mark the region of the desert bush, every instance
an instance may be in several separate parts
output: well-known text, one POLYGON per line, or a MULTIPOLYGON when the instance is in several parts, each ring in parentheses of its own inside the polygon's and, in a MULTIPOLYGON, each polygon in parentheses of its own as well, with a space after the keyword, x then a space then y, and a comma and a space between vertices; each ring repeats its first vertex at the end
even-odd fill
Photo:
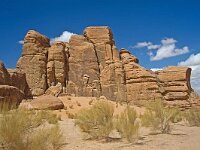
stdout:
POLYGON ((84 109, 77 113, 75 117, 75 124, 79 126, 82 130, 82 131, 87 133, 90 134, 93 139, 107 139, 109 135, 113 128, 113 119, 114 107, 110 104, 108 102, 102 101, 98 101, 97 103, 93 105, 90 109, 84 109))
POLYGON ((68 113, 68 118, 70 119, 74 119, 75 115, 72 113, 68 113))
POLYGON ((137 140, 139 134, 139 130, 140 124, 138 116, 136 111, 132 108, 128 106, 124 111, 124 112, 121 113, 116 119, 116 129, 120 132, 122 136, 126 138, 128 142, 135 142, 133 141, 137 140))
POLYGON ((170 124, 174 119, 180 112, 178 108, 169 108, 164 106, 161 100, 156 100, 156 101, 148 103, 146 109, 147 109, 142 117, 142 123, 143 125, 149 127, 150 125, 154 131, 159 130, 160 130, 161 133, 169 133, 171 129, 170 126, 170 124))
POLYGON ((49 113, 48 114, 47 113, 45 117, 47 121, 49 124, 57 124, 59 120, 62 120, 59 118, 60 117, 55 114, 49 113))
POLYGON ((196 126, 200 127, 200 109, 196 108, 191 108, 193 109, 188 110, 184 113, 184 117, 191 127, 192 126, 196 126))
POLYGON ((63 137, 58 127, 54 125, 49 128, 48 129, 45 125, 46 119, 45 119, 47 115, 43 112, 36 111, 20 110, 14 110, 10 111, 5 111, 0 114, 0 149, 9 150, 47 150, 45 149, 54 150, 58 150, 62 148, 64 141, 63 137))

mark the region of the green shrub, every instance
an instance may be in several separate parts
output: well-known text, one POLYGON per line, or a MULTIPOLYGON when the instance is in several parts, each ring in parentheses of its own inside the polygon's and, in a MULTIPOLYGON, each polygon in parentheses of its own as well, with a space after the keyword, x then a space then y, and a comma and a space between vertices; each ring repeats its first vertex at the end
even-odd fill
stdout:
POLYGON ((170 108, 164 107, 164 106, 161 100, 156 100, 156 101, 148 103, 146 109, 147 109, 142 117, 142 124, 145 126, 151 126, 154 131, 156 130, 160 130, 161 133, 169 133, 170 131, 170 124, 173 120, 179 113, 180 111, 176 108, 170 108))
POLYGON ((45 126, 46 119, 45 119, 47 115, 43 112, 38 111, 18 110, 13 110, 11 111, 5 111, 0 114, 0 149, 9 150, 47 150, 45 149, 52 150, 58 150, 62 147, 64 142, 62 134, 60 132, 58 127, 54 125, 50 128, 47 128, 47 126, 45 126))
POLYGON ((82 130, 82 131, 87 133, 90 134, 93 139, 107 139, 109 135, 113 128, 113 119, 114 107, 107 102, 103 101, 98 101, 97 103, 93 105, 90 109, 85 109, 76 114, 75 119, 76 119, 75 124, 79 126, 82 130))
POLYGON ((184 114, 185 119, 186 119, 190 126, 196 126, 200 127, 200 109, 194 108, 193 109, 187 110, 184 114))
POLYGON ((125 111, 121 113, 119 117, 116 118, 116 128, 122 135, 122 136, 126 138, 128 142, 133 142, 138 138, 139 132, 139 128, 140 126, 137 113, 133 108, 130 108, 129 106, 124 110, 125 111))

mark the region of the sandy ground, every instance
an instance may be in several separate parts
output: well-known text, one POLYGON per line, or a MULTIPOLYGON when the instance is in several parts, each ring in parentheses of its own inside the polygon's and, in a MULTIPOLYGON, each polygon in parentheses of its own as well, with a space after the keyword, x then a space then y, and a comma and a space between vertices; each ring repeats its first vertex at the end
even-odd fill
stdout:
MULTIPOLYGON (((128 143, 124 140, 125 141, 102 142, 103 141, 86 140, 87 135, 80 131, 78 127, 74 125, 74 120, 68 118, 68 114, 74 114, 82 109, 90 107, 98 101, 94 98, 86 97, 73 97, 63 96, 59 97, 63 102, 65 106, 65 109, 52 111, 61 117, 62 121, 58 121, 60 126, 67 143, 63 150, 200 150, 200 127, 189 127, 183 124, 172 124, 172 134, 156 134, 152 135, 149 129, 145 128, 140 128, 140 138, 137 144, 132 144, 128 143)), ((124 110, 126 106, 125 104, 123 105, 117 104, 114 102, 108 101, 113 105, 115 109, 114 115, 118 114, 124 110)), ((146 110, 143 108, 133 106, 138 113, 141 114, 146 110)))
POLYGON ((72 119, 66 119, 64 120, 59 122, 61 128, 66 139, 67 144, 64 149, 65 150, 133 150, 186 150, 199 150, 200 148, 200 128, 198 127, 188 127, 181 125, 174 125, 173 128, 173 132, 170 134, 163 134, 151 135, 148 129, 142 128, 140 132, 140 139, 137 144, 132 144, 128 143, 125 141, 110 142, 106 143, 106 142, 88 140, 84 140, 85 136, 84 133, 81 132, 78 127, 75 127, 72 119))
MULTIPOLYGON (((74 119, 67 119, 67 113, 71 113, 75 114, 80 110, 84 108, 88 108, 92 106, 97 100, 93 98, 79 97, 70 97, 63 96, 65 97, 59 97, 65 105, 65 110, 55 111, 62 117, 62 121, 59 122, 61 128, 66 139, 67 144, 64 149, 67 150, 124 150, 132 150, 130 149, 137 150, 200 150, 200 127, 188 127, 182 124, 174 124, 172 127, 172 134, 156 134, 152 135, 149 129, 145 128, 140 128, 140 139, 137 144, 130 144, 125 141, 105 142, 99 141, 85 140, 86 136, 78 127, 74 126, 74 119), (91 103, 92 100, 92 105, 91 103)), ((122 105, 118 104, 118 105, 114 102, 109 101, 115 108, 115 115, 123 111, 126 105, 122 105)), ((143 113, 145 109, 144 108, 134 107, 138 113, 143 113)))

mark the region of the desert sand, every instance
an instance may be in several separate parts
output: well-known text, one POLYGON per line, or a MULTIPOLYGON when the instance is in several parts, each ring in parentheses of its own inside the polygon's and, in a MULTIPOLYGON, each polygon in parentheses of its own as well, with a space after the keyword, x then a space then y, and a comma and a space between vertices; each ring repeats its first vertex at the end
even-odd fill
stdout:
MULTIPOLYGON (((67 143, 63 150, 94 150, 92 149, 99 150, 132 150, 130 149, 137 150, 200 150, 200 127, 189 127, 184 123, 178 123, 172 125, 172 130, 171 134, 152 134, 152 131, 148 128, 141 127, 140 132, 140 138, 136 144, 131 144, 126 142, 125 140, 108 142, 103 141, 87 140, 87 135, 81 131, 78 127, 74 125, 74 119, 67 118, 66 111, 71 113, 75 113, 82 109, 82 108, 86 108, 90 107, 89 102, 94 98, 78 97, 69 97, 63 96, 59 97, 64 103, 67 110, 59 110, 53 112, 61 116, 62 120, 58 122, 60 126, 67 143), (73 107, 69 109, 69 105, 73 105, 73 107)), ((115 110, 115 114, 117 114, 125 109, 125 104, 123 105, 119 105, 115 110)), ((144 108, 134 107, 138 113, 144 113, 144 108)), ((116 107, 116 103, 108 101, 111 103, 116 107)), ((98 100, 93 100, 93 104, 98 100)))

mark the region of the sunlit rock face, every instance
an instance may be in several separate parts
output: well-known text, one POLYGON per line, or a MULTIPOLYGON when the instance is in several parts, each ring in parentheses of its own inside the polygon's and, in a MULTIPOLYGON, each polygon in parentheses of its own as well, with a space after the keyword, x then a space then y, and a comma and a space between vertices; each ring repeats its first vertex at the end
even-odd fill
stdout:
POLYGON ((110 28, 105 26, 100 26, 98 27, 88 27, 84 30, 83 35, 72 35, 68 43, 66 42, 55 42, 50 45, 49 40, 47 37, 33 30, 30 31, 25 35, 22 55, 18 61, 16 70, 7 71, 3 64, 0 65, 0 84, 10 85, 14 86, 24 93, 25 97, 27 95, 37 96, 50 93, 50 95, 59 95, 59 93, 64 93, 75 96, 96 97, 105 96, 108 100, 128 102, 129 104, 143 105, 147 102, 157 99, 161 99, 166 103, 173 106, 177 105, 183 108, 187 108, 199 105, 199 96, 193 92, 190 83, 190 79, 191 69, 184 67, 168 67, 162 70, 154 72, 143 67, 139 64, 139 60, 127 50, 123 48, 120 50, 116 47, 113 34, 110 28), (24 83, 20 86, 14 81, 24 83))

